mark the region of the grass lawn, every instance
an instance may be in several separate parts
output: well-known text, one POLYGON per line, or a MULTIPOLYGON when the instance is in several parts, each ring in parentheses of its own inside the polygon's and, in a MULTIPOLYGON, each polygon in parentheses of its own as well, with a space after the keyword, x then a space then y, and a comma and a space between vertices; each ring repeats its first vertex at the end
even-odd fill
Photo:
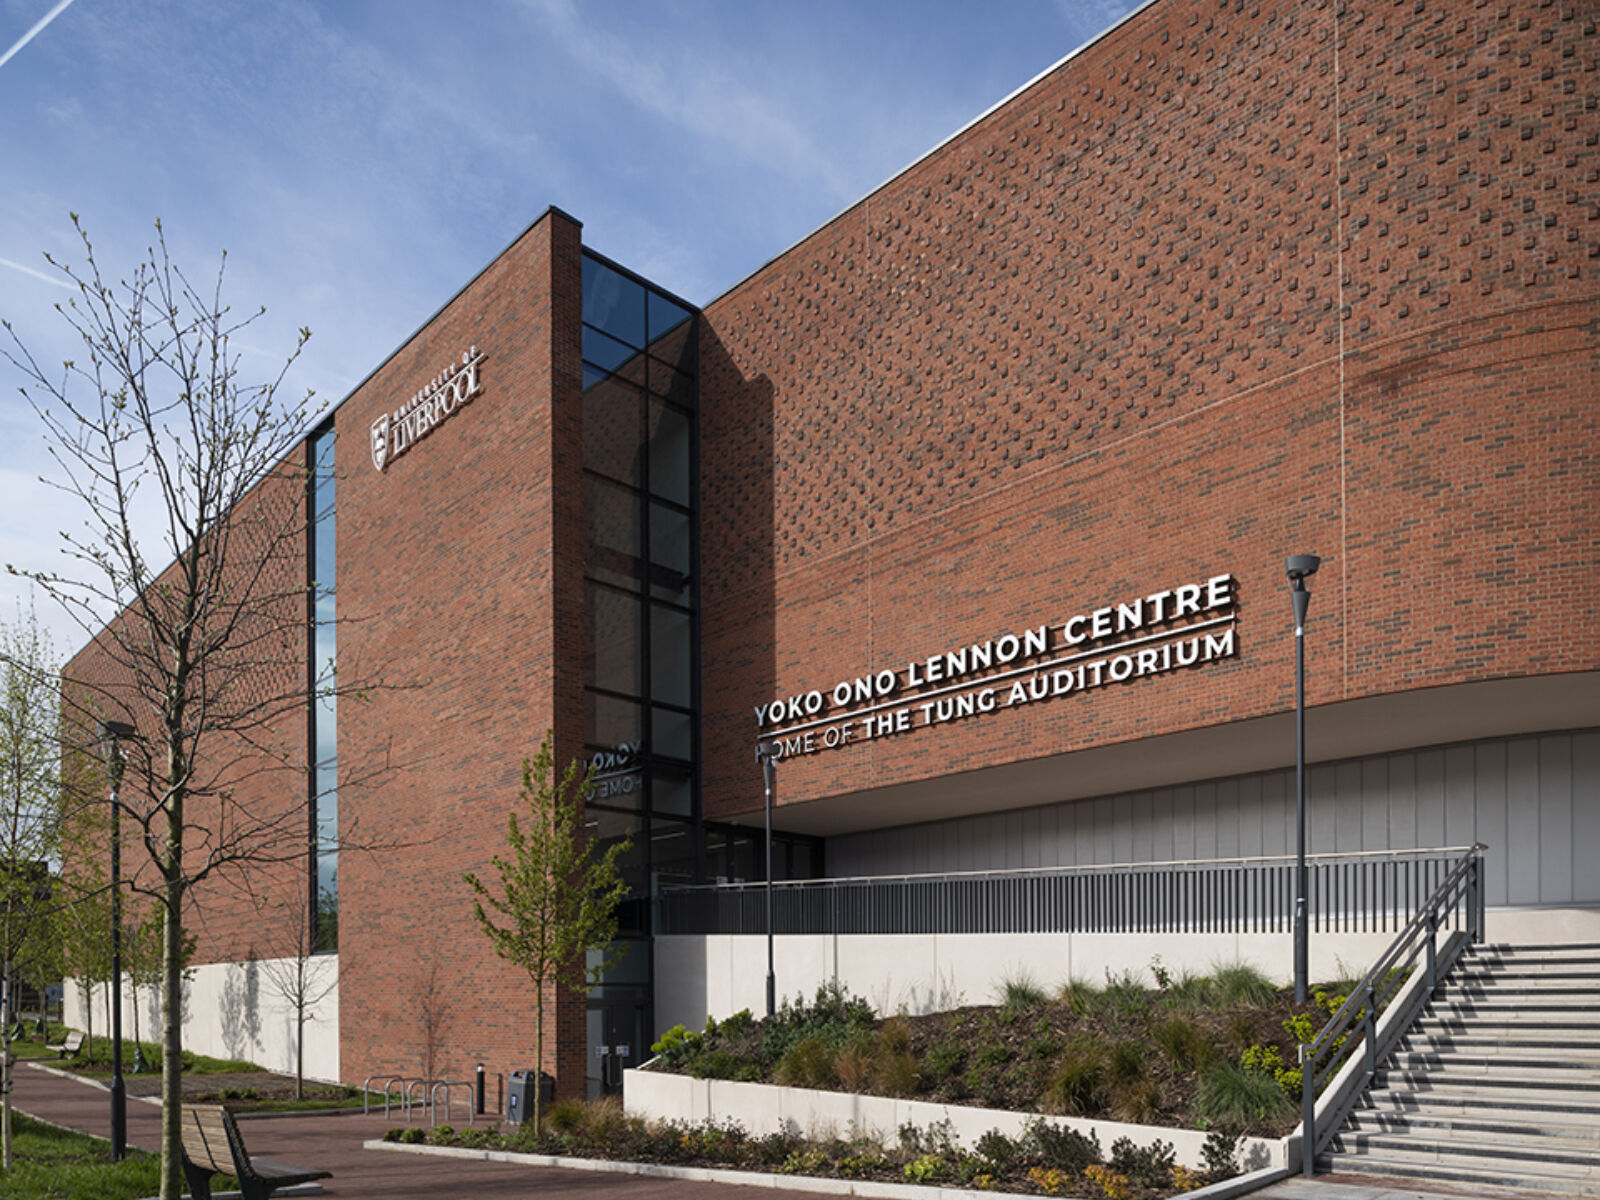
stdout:
POLYGON ((123 1163, 111 1163, 109 1143, 102 1139, 59 1129, 13 1112, 13 1168, 0 1176, 0 1196, 8 1200, 128 1200, 155 1195, 159 1190, 159 1159, 132 1148, 123 1163))

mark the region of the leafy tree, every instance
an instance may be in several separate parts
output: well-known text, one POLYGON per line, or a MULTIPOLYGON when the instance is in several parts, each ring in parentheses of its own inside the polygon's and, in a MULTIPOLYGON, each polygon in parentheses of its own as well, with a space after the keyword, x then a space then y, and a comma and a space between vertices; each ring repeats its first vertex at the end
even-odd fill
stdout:
POLYGON ((11 1033, 16 1016, 14 1006, 19 970, 30 955, 39 956, 52 927, 46 911, 51 907, 50 864, 57 854, 60 813, 57 681, 48 640, 30 613, 11 627, 0 627, 0 789, 0 1166, 9 1171, 12 1163, 11 1082, 11 1033))
MULTIPOLYGON (((553 737, 548 731, 534 759, 523 761, 520 800, 527 810, 522 820, 514 808, 508 816, 507 854, 491 859, 500 884, 498 896, 473 872, 464 876, 474 893, 474 912, 497 955, 525 969, 532 981, 535 1009, 535 1060, 543 1070, 543 1032, 548 989, 593 987, 621 954, 610 948, 618 929, 617 911, 628 890, 618 863, 630 847, 626 839, 600 852, 584 831, 585 806, 593 791, 592 769, 585 771, 576 760, 568 765, 558 783, 553 778, 553 737)), ((533 1117, 536 1129, 541 1119, 541 1095, 536 1081, 533 1117)))
MULTIPOLYGON (((71 739, 87 750, 102 716, 135 725, 119 807, 124 835, 134 856, 125 885, 153 901, 163 922, 162 1013, 163 1070, 162 1199, 176 1200, 181 1193, 182 911, 195 886, 221 872, 306 860, 308 823, 303 736, 307 650, 305 561, 307 464, 297 449, 315 414, 310 395, 288 397, 282 384, 309 333, 304 331, 280 368, 254 383, 243 379, 234 338, 260 314, 236 318, 222 298, 223 270, 197 285, 172 260, 158 222, 155 243, 121 280, 103 275, 90 240, 73 216, 85 257, 80 267, 48 259, 74 291, 57 309, 82 343, 82 358, 46 368, 14 334, 5 356, 26 378, 22 392, 44 423, 61 490, 79 503, 83 523, 62 536, 66 568, 23 572, 75 620, 89 640, 62 692, 71 739), (277 770, 294 778, 292 785, 269 789, 263 775, 277 770)), ((371 682, 332 677, 331 664, 314 686, 325 695, 374 686, 371 682)))

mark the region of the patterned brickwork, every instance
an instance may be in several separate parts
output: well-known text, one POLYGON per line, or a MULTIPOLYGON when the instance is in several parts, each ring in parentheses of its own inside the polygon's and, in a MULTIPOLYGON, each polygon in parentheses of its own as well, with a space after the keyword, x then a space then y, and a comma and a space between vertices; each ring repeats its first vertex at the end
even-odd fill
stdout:
POLYGON ((1282 556, 1313 548, 1330 560, 1317 580, 1314 702, 1461 679, 1594 666, 1594 626, 1545 599, 1579 591, 1594 558, 1596 295, 1600 289, 1595 8, 1560 4, 1235 4, 1193 0, 1146 9, 708 307, 703 387, 707 812, 746 812, 761 794, 751 754, 754 704, 1221 569, 1239 576, 1241 658, 1205 671, 787 764, 783 795, 793 801, 1281 710, 1290 700, 1282 556))

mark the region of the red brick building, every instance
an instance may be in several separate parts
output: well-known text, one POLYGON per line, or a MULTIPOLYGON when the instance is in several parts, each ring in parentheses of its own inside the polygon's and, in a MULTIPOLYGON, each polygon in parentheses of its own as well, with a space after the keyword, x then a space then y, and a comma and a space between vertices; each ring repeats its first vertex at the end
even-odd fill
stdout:
MULTIPOLYGON (((335 411, 334 500, 313 548, 336 563, 337 661, 402 685, 322 716, 324 885, 337 893, 337 1076, 530 1067, 528 984, 489 952, 461 880, 500 846, 521 760, 551 728, 560 758, 595 757, 602 785, 591 815, 599 837, 633 834, 630 954, 606 988, 564 1000, 545 1041, 562 1089, 607 1087, 671 1014, 714 1008, 719 990, 662 996, 701 968, 663 963, 655 902, 668 886, 762 877, 760 737, 778 740, 777 878, 943 873, 1277 856, 1294 851, 1294 642, 1284 556, 1321 554, 1307 629, 1311 850, 1354 855, 1486 843, 1490 916, 1556 939, 1593 928, 1600 905, 1600 608, 1593 585, 1600 486, 1600 37, 1583 4, 1158 0, 1068 58, 700 311, 588 250, 578 221, 550 209, 367 378, 335 411), (334 795, 339 831, 384 851, 331 856, 334 795)), ((231 934, 204 941, 202 958, 228 971, 248 950, 231 934)))

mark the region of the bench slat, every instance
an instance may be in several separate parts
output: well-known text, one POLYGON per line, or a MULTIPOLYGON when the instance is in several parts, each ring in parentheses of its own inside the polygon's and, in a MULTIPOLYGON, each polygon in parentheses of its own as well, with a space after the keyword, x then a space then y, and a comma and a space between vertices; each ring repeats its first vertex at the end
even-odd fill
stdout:
POLYGON ((226 1109, 218 1106, 184 1106, 182 1123, 184 1154, 193 1166, 219 1174, 230 1174, 237 1178, 245 1195, 266 1195, 275 1189, 332 1177, 329 1171, 291 1165, 274 1160, 252 1157, 245 1147, 236 1123, 226 1109))

